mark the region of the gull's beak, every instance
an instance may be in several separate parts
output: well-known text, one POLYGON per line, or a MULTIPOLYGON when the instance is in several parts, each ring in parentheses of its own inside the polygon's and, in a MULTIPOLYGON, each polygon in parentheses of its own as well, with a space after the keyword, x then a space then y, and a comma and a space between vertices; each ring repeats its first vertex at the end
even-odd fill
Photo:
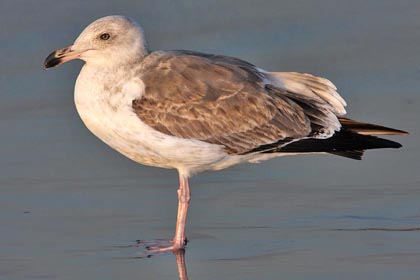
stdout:
POLYGON ((78 51, 72 50, 72 45, 62 49, 57 50, 51 53, 45 60, 44 64, 44 68, 46 69, 57 66, 68 61, 73 60, 79 58, 83 51, 78 51))

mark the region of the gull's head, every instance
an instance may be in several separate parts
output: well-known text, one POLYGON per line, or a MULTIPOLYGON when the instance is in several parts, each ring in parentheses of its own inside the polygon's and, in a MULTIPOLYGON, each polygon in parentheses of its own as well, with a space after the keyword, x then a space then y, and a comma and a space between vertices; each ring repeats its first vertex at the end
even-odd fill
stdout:
POLYGON ((85 28, 73 44, 65 48, 54 51, 47 57, 44 63, 44 68, 50 68, 61 64, 71 60, 78 59, 84 60, 88 64, 96 64, 102 66, 116 66, 140 59, 148 53, 147 48, 142 28, 134 21, 129 18, 122 16, 106 16, 95 21, 85 28))

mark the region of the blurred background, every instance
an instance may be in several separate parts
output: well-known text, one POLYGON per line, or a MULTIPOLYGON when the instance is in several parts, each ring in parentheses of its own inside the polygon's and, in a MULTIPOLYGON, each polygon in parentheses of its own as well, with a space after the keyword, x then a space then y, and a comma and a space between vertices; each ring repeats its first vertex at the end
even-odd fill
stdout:
POLYGON ((171 254, 136 260, 141 254, 136 248, 124 247, 139 239, 170 238, 173 234, 176 212, 177 172, 142 166, 130 161, 106 146, 86 129, 78 116, 73 103, 73 86, 83 62, 72 62, 49 71, 43 70, 43 60, 51 51, 70 45, 86 25, 100 17, 112 14, 127 15, 140 22, 145 30, 149 45, 153 50, 188 49, 239 57, 269 71, 293 71, 311 73, 332 80, 348 103, 348 116, 357 120, 375 123, 409 131, 411 136, 393 138, 405 146, 398 150, 379 150, 367 152, 362 162, 331 156, 307 156, 280 158, 256 165, 246 164, 216 173, 205 173, 191 179, 192 199, 187 229, 190 242, 186 254, 189 279, 414 279, 420 279, 420 208, 419 119, 420 85, 420 2, 388 0, 352 1, 331 0, 221 1, 149 1, 139 0, 101 1, 1 0, 0 9, 0 279, 178 279, 175 257, 171 254))

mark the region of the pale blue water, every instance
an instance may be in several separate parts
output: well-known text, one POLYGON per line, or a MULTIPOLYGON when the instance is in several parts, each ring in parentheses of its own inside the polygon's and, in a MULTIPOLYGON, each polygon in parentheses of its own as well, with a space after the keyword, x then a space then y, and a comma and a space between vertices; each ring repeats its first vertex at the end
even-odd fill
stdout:
POLYGON ((188 279, 420 279, 420 231, 350 231, 363 228, 412 229, 420 227, 419 121, 420 81, 420 2, 414 1, 176 1, 2 1, 0 5, 0 280, 45 279, 178 279, 177 266, 173 254, 136 260, 140 253, 135 248, 123 248, 138 239, 168 238, 172 236, 175 219, 177 178, 176 172, 137 165, 108 148, 87 131, 78 117, 73 104, 73 86, 82 62, 73 62, 50 71, 42 70, 42 61, 51 51, 69 45, 83 28, 96 18, 111 14, 126 14, 142 22, 152 49, 188 49, 238 56, 268 70, 309 72, 332 79, 348 102, 349 116, 355 119, 377 123, 410 131, 411 136, 395 138, 405 146, 401 150, 371 151, 362 162, 330 156, 305 156, 276 159, 257 165, 243 165, 216 173, 205 173, 191 179, 193 197, 187 230, 190 241, 186 254, 188 279))

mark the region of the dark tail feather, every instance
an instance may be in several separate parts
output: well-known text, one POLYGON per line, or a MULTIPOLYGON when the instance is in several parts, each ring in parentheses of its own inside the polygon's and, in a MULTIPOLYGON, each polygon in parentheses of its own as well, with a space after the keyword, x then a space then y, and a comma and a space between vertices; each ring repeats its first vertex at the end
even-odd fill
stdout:
POLYGON ((357 160, 361 160, 365 150, 371 149, 392 148, 399 148, 403 146, 400 143, 374 136, 377 135, 407 135, 408 133, 404 131, 385 127, 373 124, 364 123, 345 118, 339 118, 342 125, 341 131, 335 133, 332 137, 325 139, 308 138, 293 142, 282 146, 291 139, 284 139, 276 143, 260 146, 250 152, 275 153, 328 153, 357 160))
POLYGON ((339 120, 342 125, 342 127, 353 132, 364 135, 408 135, 408 132, 391 128, 386 127, 373 124, 365 123, 352 120, 347 118, 339 117, 339 120))
POLYGON ((279 152, 294 153, 311 153, 322 152, 329 153, 354 159, 361 159, 364 150, 386 148, 399 148, 403 145, 393 141, 368 135, 363 135, 347 130, 343 129, 335 134, 330 138, 326 139, 306 139, 294 142, 281 148, 279 152))
POLYGON ((342 126, 342 130, 329 139, 307 139, 290 144, 283 148, 282 151, 288 152, 294 150, 311 150, 311 152, 325 152, 336 155, 358 160, 361 160, 365 150, 371 149, 390 148, 400 148, 402 145, 396 142, 381 138, 376 137, 373 135, 407 135, 408 133, 404 131, 377 125, 355 121, 347 118, 340 117, 339 119, 342 126))

